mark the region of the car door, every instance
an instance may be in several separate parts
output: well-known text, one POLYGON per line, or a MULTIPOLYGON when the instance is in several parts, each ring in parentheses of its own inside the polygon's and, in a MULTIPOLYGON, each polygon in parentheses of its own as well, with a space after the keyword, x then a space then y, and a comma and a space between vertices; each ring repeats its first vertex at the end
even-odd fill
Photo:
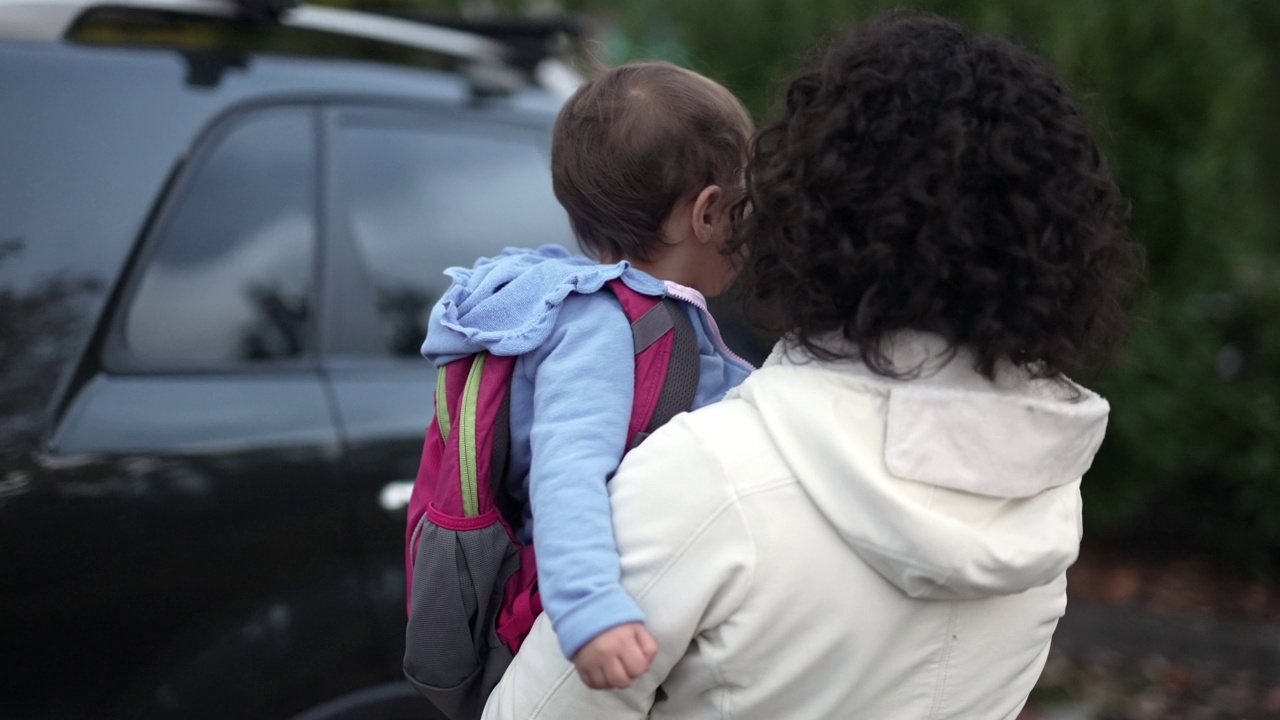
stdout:
POLYGON ((430 309, 448 286, 446 267, 472 264, 477 257, 494 255, 506 247, 574 243, 567 218, 552 194, 549 166, 549 117, 531 124, 493 119, 481 108, 384 109, 343 105, 329 109, 326 126, 329 155, 328 256, 329 321, 323 364, 338 407, 344 444, 343 474, 353 493, 370 596, 377 596, 376 615, 384 637, 386 662, 399 671, 404 645, 405 603, 403 547, 408 494, 417 471, 425 430, 432 415, 436 372, 419 354, 430 309))
POLYGON ((348 507, 334 469, 340 447, 331 406, 318 371, 318 110, 300 104, 238 111, 209 130, 177 178, 113 303, 113 313, 80 369, 21 511, 6 514, 5 547, 23 547, 26 584, 8 588, 21 621, 5 624, 22 637, 8 637, 25 664, 47 669, 38 682, 68 681, 67 698, 91 699, 91 716, 280 718, 378 680, 371 629, 354 573, 354 540, 348 507))

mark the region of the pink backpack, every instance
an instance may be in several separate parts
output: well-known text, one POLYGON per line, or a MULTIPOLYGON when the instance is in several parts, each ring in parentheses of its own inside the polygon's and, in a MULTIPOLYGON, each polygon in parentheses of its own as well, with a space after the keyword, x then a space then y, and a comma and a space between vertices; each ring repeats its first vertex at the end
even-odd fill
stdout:
MULTIPOLYGON (((489 695, 541 612, 534 548, 519 541, 513 530, 523 512, 504 490, 510 440, 509 387, 516 358, 479 353, 439 367, 435 418, 428 427, 420 467, 410 501, 406 539, 408 621, 404 670, 411 683, 451 720, 478 718, 489 695)), ((699 377, 698 343, 690 320, 679 301, 636 293, 618 279, 607 283, 631 323, 635 349, 635 393, 626 446, 632 448, 665 422, 692 405, 699 377)))

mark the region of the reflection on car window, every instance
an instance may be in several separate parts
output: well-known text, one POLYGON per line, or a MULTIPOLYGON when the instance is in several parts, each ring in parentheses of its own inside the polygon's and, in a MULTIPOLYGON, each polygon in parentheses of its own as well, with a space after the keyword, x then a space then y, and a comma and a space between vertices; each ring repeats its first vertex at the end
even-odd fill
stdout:
POLYGON ((223 364, 296 358, 309 352, 315 237, 315 170, 313 122, 307 109, 274 110, 243 121, 229 132, 197 168, 169 222, 162 229, 157 253, 150 260, 126 318, 125 339, 133 354, 146 360, 187 364, 223 364))
POLYGON ((368 349, 374 353, 417 357, 430 309, 449 283, 442 270, 452 265, 471 265, 477 257, 494 255, 507 246, 530 247, 552 242, 572 247, 572 237, 566 215, 553 196, 548 158, 528 137, 425 130, 402 126, 348 125, 342 129, 340 163, 346 223, 376 288, 377 312, 382 321, 384 347, 368 349))

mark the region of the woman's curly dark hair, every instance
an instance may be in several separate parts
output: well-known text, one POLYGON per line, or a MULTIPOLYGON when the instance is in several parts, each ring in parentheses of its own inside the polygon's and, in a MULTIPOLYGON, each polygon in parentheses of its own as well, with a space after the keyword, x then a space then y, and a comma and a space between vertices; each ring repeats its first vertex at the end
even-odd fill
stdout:
POLYGON ((1128 204, 1111 177, 1083 115, 1047 64, 1002 38, 972 34, 939 17, 890 15, 874 21, 828 50, 817 68, 790 82, 783 117, 757 134, 747 169, 747 190, 735 213, 735 235, 728 251, 745 258, 741 277, 749 312, 771 330, 782 331, 819 358, 839 357, 828 336, 839 333, 871 369, 888 376, 910 375, 914 369, 893 368, 885 351, 895 331, 916 330, 940 334, 952 352, 962 346, 976 354, 976 369, 990 379, 1003 357, 1041 377, 1058 378, 1109 359, 1128 331, 1128 304, 1140 282, 1142 253, 1127 237, 1128 204))

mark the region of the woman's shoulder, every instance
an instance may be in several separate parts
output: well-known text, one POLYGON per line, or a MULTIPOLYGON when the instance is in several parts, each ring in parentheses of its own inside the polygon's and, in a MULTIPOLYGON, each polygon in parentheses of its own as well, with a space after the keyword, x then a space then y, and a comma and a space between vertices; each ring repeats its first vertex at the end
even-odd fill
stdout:
POLYGON ((671 467, 670 481, 675 488, 695 482, 704 485, 715 485, 718 493, 735 496, 764 481, 773 481, 790 474, 783 462, 756 407, 740 398, 729 398, 690 412, 681 414, 650 436, 636 452, 646 451, 663 458, 671 467))

